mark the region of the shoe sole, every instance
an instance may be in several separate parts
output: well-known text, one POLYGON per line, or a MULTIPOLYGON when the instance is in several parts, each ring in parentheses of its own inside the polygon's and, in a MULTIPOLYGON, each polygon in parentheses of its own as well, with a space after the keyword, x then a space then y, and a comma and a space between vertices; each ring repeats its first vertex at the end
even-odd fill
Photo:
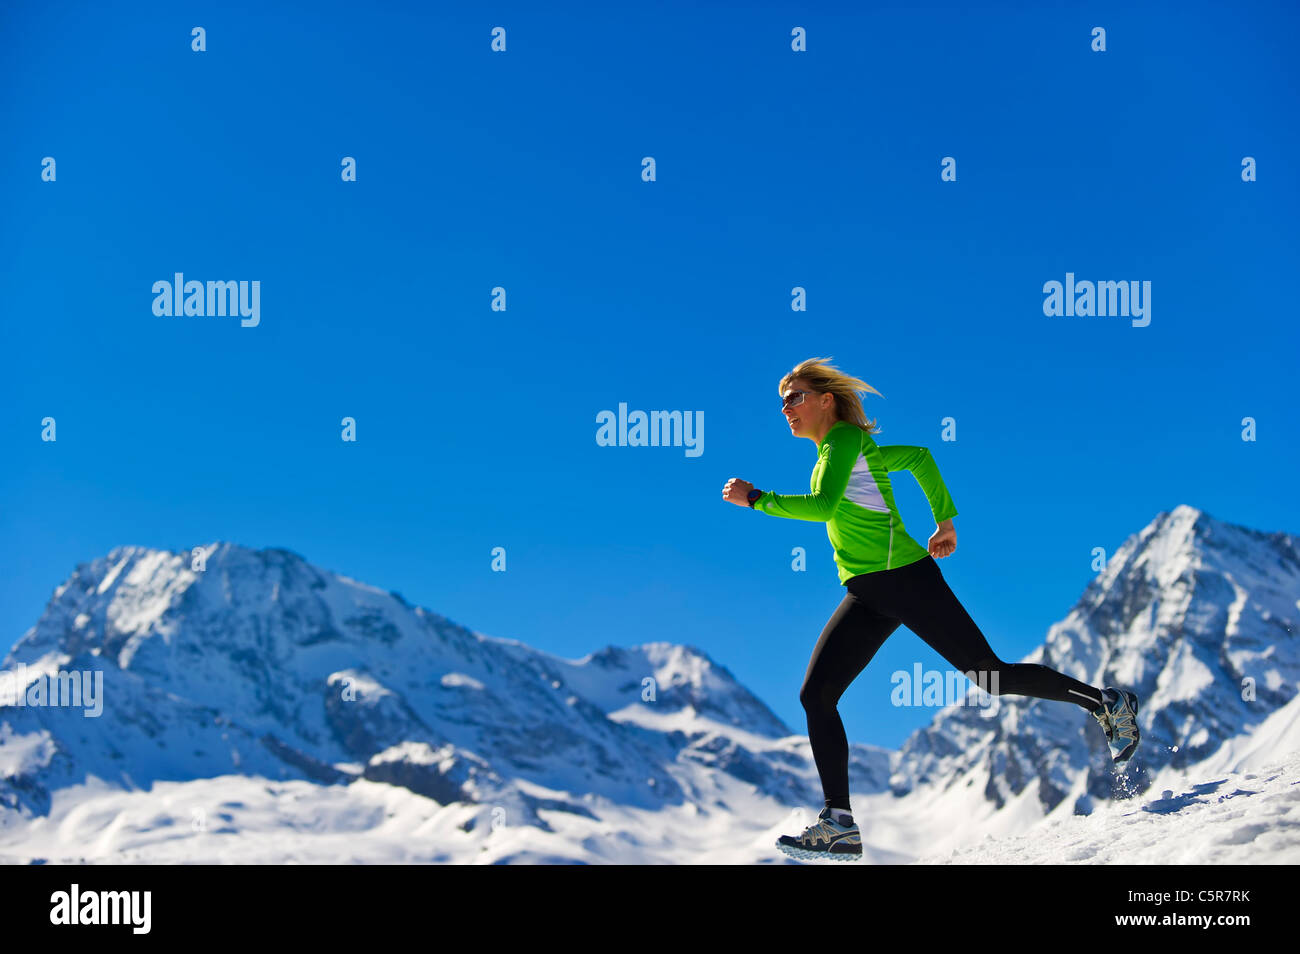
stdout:
POLYGON ((1113 757, 1114 764, 1119 765, 1123 764, 1131 759, 1140 742, 1141 734, 1137 724, 1138 704, 1136 695, 1129 690, 1120 690, 1128 706, 1132 711, 1133 716, 1134 730, 1137 736, 1128 748, 1126 752, 1117 757, 1113 757))
POLYGON ((838 862, 852 862, 861 860, 862 856, 861 852, 832 852, 824 850, 818 851, 787 845, 777 842, 776 847, 785 854, 798 860, 805 861, 831 860, 838 862))

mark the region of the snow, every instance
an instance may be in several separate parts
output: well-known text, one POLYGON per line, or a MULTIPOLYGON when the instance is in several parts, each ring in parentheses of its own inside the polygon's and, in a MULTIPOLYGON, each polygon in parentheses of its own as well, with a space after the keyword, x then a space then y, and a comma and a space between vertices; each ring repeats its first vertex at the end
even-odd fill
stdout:
POLYGON ((1258 772, 1230 772, 1219 775, 1185 776, 1160 791, 1160 797, 1108 803, 1090 815, 1047 822, 1029 833, 993 840, 940 855, 927 855, 917 860, 921 864, 1094 864, 1151 865, 1300 864, 1300 751, 1293 750, 1283 758, 1274 758, 1258 772))
POLYGON ((1261 724, 1225 741, 1214 754, 1200 762, 1197 768, 1202 775, 1222 773, 1265 772, 1280 756, 1300 750, 1300 694, 1286 705, 1274 711, 1261 724))
MULTIPOLYGON (((18 826, 0 821, 0 862, 202 864, 460 863, 479 864, 533 860, 642 864, 793 864, 772 846, 779 834, 795 833, 814 820, 813 809, 778 809, 744 791, 747 787, 719 772, 711 793, 723 806, 692 803, 651 811, 601 802, 594 820, 563 811, 542 811, 553 832, 513 823, 510 812, 496 804, 440 804, 396 786, 358 780, 340 787, 232 775, 182 782, 158 782, 151 791, 123 791, 94 781, 57 792, 49 815, 18 826)), ((1028 833, 1016 833, 1015 809, 973 818, 942 797, 917 797, 912 804, 888 806, 889 796, 853 800, 867 863, 974 864, 1294 864, 1300 861, 1300 750, 1252 771, 1189 775, 1153 788, 1149 797, 1106 803, 1091 815, 1048 819, 1028 833), (963 844, 917 855, 915 845, 932 846, 957 831, 963 844)))
POLYGON ((6 723, 0 723, 0 777, 27 774, 45 766, 49 761, 55 749, 49 733, 44 731, 21 734, 15 732, 11 726, 6 723))
POLYGON ((443 675, 440 680, 440 684, 445 687, 462 687, 477 690, 484 690, 485 684, 474 678, 463 673, 455 672, 448 672, 443 675))
MULTIPOLYGON (((633 863, 794 864, 772 842, 811 823, 822 799, 811 748, 706 652, 669 642, 602 649, 579 659, 563 659, 516 640, 482 635, 377 588, 315 567, 290 552, 209 544, 205 571, 190 570, 190 555, 125 546, 76 570, 6 660, 32 679, 85 651, 102 660, 108 704, 101 719, 58 708, 0 706, 0 862, 177 863, 633 863)), ((1078 706, 1004 696, 995 712, 949 705, 896 751, 851 744, 851 805, 863 833, 865 860, 876 863, 1294 863, 1300 860, 1300 654, 1295 638, 1296 548, 1294 538, 1235 527, 1181 505, 1124 541, 1075 606, 1026 660, 1040 661, 1094 685, 1130 685, 1140 693, 1143 738, 1134 773, 1113 776, 1098 727, 1078 706), (1253 679, 1260 697, 1241 691, 1253 679)))

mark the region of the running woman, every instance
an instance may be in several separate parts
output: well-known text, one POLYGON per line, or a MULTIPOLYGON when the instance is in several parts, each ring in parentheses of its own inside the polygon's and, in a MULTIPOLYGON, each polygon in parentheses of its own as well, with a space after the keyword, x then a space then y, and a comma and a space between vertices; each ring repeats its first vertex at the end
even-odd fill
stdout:
POLYGON ((782 406, 792 436, 811 439, 819 449, 808 495, 761 492, 748 482, 732 477, 722 491, 726 501, 775 516, 825 523, 840 581, 847 592, 825 626, 813 650, 799 695, 825 800, 817 821, 797 836, 782 835, 776 844, 784 853, 800 859, 859 860, 862 853, 861 836, 850 811, 847 737, 836 706, 840 697, 900 623, 910 629, 963 674, 999 695, 1012 694, 1076 703, 1095 718, 1104 731, 1114 763, 1126 762, 1138 744, 1137 697, 1128 690, 1092 687, 1041 664, 1003 662, 946 583, 935 559, 952 555, 957 541, 952 519, 958 512, 927 447, 877 444, 871 435, 880 429, 865 417, 858 391, 880 392, 817 357, 800 363, 779 381, 782 406), (937 528, 924 548, 907 533, 892 494, 889 472, 911 471, 927 497, 937 528))

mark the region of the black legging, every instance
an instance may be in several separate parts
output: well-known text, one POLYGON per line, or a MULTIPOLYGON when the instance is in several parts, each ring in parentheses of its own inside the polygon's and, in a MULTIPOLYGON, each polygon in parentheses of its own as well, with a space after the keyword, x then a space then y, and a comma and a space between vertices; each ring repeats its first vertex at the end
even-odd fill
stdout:
POLYGON ((1077 703, 1090 713, 1102 703, 1101 691, 1041 664, 1004 662, 993 652, 986 639, 947 584, 934 557, 928 556, 902 567, 858 575, 845 581, 847 592, 823 630, 811 656, 799 697, 807 716, 808 733, 827 806, 849 809, 848 742, 836 705, 841 695, 871 660, 886 638, 901 624, 909 628, 962 673, 987 673, 985 689, 998 695, 1013 694, 1077 703), (990 674, 997 672, 997 680, 994 686, 990 674))

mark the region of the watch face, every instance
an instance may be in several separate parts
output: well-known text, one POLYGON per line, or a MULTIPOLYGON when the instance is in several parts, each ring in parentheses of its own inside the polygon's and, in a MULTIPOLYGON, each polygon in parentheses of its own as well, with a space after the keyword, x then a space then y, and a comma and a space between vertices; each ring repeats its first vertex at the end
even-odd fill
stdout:
POLYGON ((754 489, 747 493, 747 499, 752 502, 758 499, 762 494, 762 492, 754 489))

